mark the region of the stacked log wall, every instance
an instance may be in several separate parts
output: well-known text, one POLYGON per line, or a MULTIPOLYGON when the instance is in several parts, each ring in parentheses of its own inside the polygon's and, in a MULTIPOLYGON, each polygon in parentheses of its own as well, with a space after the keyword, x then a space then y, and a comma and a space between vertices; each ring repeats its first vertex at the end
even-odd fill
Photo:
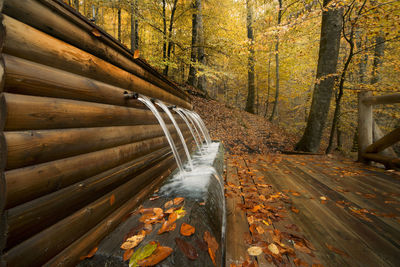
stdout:
MULTIPOLYGON (((0 266, 37 266, 46 265, 72 266, 123 220, 147 194, 177 167, 163 131, 154 116, 140 101, 126 98, 127 93, 135 92, 161 100, 167 104, 191 109, 190 97, 141 59, 134 59, 132 53, 106 33, 59 1, 41 0, 0 0, 1 19, 0 30, 0 208, 0 266)), ((166 114, 161 113, 181 154, 185 158, 180 140, 173 125, 166 114)), ((179 116, 175 116, 187 143, 193 141, 186 125, 179 116)))

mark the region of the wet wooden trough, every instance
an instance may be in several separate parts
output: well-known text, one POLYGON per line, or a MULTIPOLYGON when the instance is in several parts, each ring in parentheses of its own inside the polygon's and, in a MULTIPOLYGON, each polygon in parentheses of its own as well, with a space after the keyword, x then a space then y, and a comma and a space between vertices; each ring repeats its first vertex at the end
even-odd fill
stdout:
MULTIPOLYGON (((74 265, 121 222, 126 215, 176 168, 168 143, 161 128, 151 112, 136 100, 128 98, 126 92, 136 92, 187 109, 192 109, 190 97, 141 59, 134 59, 133 54, 110 36, 60 1, 40 0, 1 0, 0 46, 1 50, 0 83, 0 236, 1 266, 35 266, 64 264, 55 260, 59 258, 68 259, 68 265, 74 265)), ((191 135, 185 123, 177 115, 176 120, 180 125, 187 142, 191 142, 191 135)), ((173 130, 173 138, 178 142, 179 138, 173 130)), ((168 124, 169 129, 173 129, 173 124, 168 124)))

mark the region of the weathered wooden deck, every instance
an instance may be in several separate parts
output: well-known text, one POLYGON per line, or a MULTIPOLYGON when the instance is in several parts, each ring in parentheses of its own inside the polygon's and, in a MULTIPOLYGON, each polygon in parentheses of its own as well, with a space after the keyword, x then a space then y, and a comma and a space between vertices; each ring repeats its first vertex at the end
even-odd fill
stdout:
POLYGON ((325 156, 272 155, 248 158, 228 156, 226 177, 227 219, 227 266, 239 265, 246 260, 257 260, 259 266, 281 265, 296 266, 354 266, 400 266, 400 175, 348 161, 335 160, 325 156), (260 246, 264 252, 256 257, 249 256, 247 249, 252 246, 260 246), (273 254, 274 248, 278 248, 279 253, 273 254))

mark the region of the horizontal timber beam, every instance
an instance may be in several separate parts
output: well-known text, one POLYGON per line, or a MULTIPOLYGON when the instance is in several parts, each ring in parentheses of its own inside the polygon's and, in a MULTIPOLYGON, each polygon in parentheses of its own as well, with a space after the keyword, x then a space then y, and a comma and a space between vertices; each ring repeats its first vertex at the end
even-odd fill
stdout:
POLYGON ((363 103, 370 105, 387 104, 391 104, 400 103, 400 93, 394 93, 396 94, 391 94, 379 96, 368 96, 363 98, 363 103))
POLYGON ((140 93, 179 106, 190 109, 192 108, 190 103, 135 75, 105 61, 82 50, 53 37, 8 16, 4 15, 3 22, 7 33, 3 50, 5 53, 31 61, 57 68, 93 79, 132 91, 140 93))
POLYGON ((365 153, 377 153, 382 151, 400 141, 400 128, 397 128, 391 132, 375 142, 369 146, 365 149, 365 153))
POLYGON ((400 168, 400 158, 392 158, 384 156, 379 154, 373 153, 364 153, 362 154, 364 158, 369 160, 381 163, 387 167, 388 168, 392 168, 397 167, 395 168, 400 168))

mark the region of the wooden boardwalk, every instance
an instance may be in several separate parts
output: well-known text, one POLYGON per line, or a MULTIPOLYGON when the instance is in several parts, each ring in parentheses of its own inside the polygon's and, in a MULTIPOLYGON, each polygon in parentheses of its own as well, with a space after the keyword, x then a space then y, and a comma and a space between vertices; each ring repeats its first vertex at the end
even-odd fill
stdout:
POLYGON ((348 161, 340 161, 324 156, 270 155, 247 158, 227 155, 226 188, 227 210, 227 266, 240 266, 243 262, 256 260, 259 266, 400 266, 400 175, 348 161), (252 258, 246 250, 253 246, 260 247, 264 252, 252 258))

